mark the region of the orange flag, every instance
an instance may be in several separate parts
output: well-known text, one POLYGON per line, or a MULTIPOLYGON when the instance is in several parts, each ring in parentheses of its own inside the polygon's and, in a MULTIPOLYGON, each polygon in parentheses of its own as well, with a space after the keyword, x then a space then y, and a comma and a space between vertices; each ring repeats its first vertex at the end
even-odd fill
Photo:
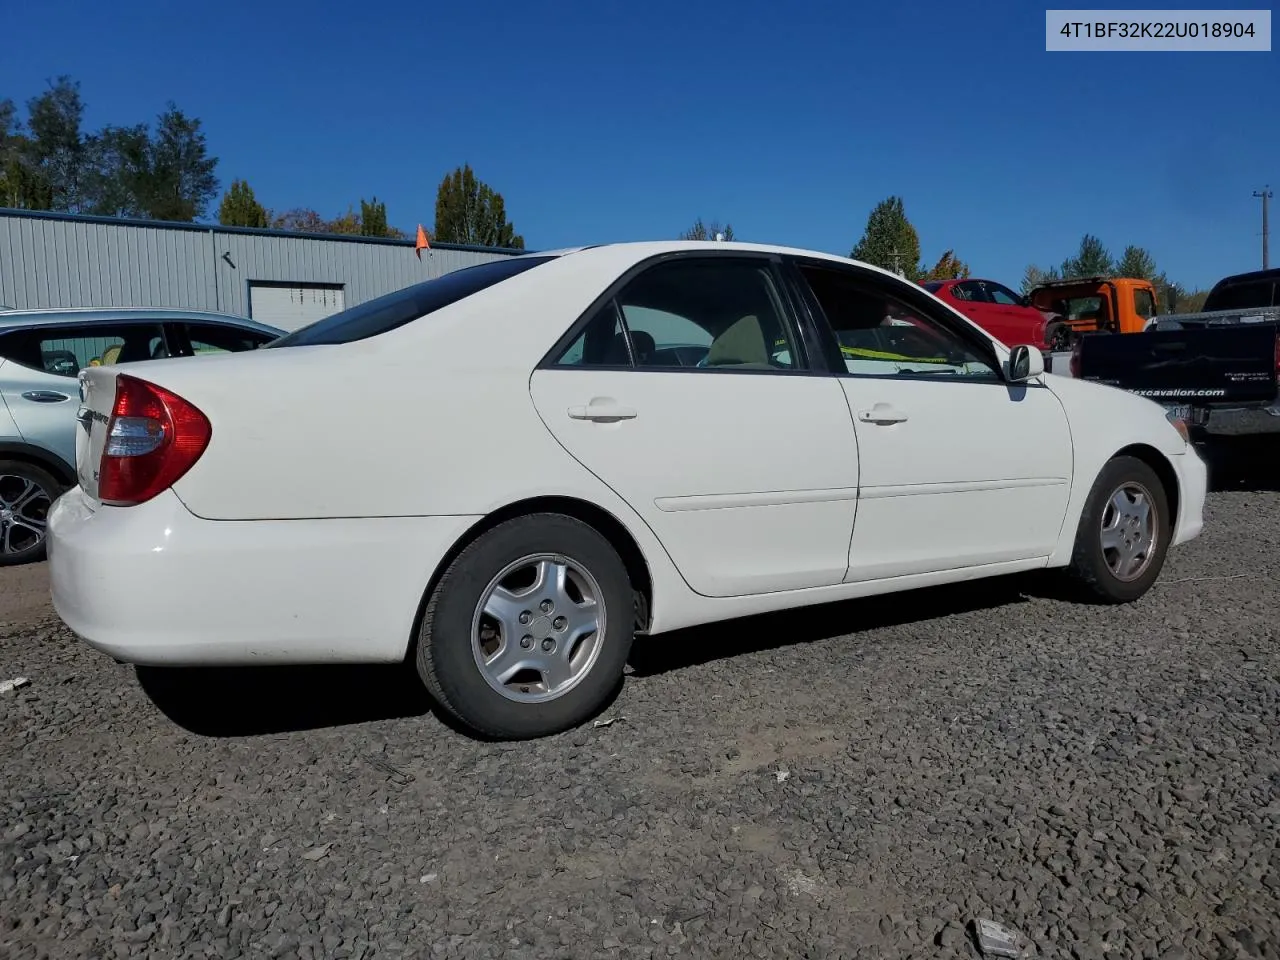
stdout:
POLYGON ((421 260, 421 251, 424 249, 430 249, 426 233, 420 223, 417 230, 417 236, 415 246, 415 255, 421 260))

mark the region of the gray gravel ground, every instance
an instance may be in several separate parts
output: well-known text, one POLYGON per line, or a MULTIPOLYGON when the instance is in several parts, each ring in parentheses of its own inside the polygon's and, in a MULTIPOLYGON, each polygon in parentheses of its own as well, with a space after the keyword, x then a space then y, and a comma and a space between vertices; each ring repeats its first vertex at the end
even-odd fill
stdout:
POLYGON ((608 724, 525 745, 479 744, 442 725, 398 671, 324 670, 205 674, 181 682, 111 664, 50 622, 12 626, 0 644, 0 678, 25 674, 33 684, 0 697, 0 957, 40 957, 787 957, 975 957, 970 921, 988 916, 1022 930, 1037 957, 1280 958, 1280 492, 1280 442, 1230 446, 1203 538, 1175 554, 1159 586, 1143 602, 1121 609, 1082 608, 1053 598, 1036 579, 979 584, 699 630, 643 644, 608 724))

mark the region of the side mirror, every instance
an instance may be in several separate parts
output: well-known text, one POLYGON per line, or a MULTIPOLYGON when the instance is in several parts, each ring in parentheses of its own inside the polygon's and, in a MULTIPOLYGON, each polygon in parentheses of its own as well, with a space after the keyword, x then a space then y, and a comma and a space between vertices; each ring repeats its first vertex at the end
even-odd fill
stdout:
POLYGON ((1177 312, 1178 294, 1176 288, 1170 287, 1166 290, 1167 313, 1172 314, 1177 312))
POLYGON ((1018 383, 1027 381, 1044 373, 1044 361, 1043 354, 1036 348, 1026 345, 1018 345, 1013 348, 1009 356, 1008 367, 1009 373, 1008 378, 1010 382, 1018 383))

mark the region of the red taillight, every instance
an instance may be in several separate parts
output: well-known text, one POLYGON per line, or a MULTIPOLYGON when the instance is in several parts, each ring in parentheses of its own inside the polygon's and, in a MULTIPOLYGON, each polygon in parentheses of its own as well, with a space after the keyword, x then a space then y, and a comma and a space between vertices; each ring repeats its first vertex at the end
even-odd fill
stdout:
POLYGON ((156 385, 125 375, 117 375, 114 407, 108 423, 99 476, 98 496, 103 503, 116 506, 134 505, 147 501, 167 489, 189 470, 203 453, 211 437, 211 426, 205 415, 184 399, 156 385))

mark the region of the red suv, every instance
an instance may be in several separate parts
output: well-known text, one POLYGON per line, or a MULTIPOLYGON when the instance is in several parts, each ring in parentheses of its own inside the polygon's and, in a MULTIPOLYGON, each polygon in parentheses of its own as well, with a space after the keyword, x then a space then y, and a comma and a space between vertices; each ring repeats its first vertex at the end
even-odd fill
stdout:
POLYGON ((1070 330, 1065 324, 1055 321, 1006 286, 990 280, 976 279, 958 279, 923 283, 923 287, 963 313, 1002 343, 1009 347, 1022 344, 1035 345, 1046 351, 1064 351, 1070 349, 1070 330))

